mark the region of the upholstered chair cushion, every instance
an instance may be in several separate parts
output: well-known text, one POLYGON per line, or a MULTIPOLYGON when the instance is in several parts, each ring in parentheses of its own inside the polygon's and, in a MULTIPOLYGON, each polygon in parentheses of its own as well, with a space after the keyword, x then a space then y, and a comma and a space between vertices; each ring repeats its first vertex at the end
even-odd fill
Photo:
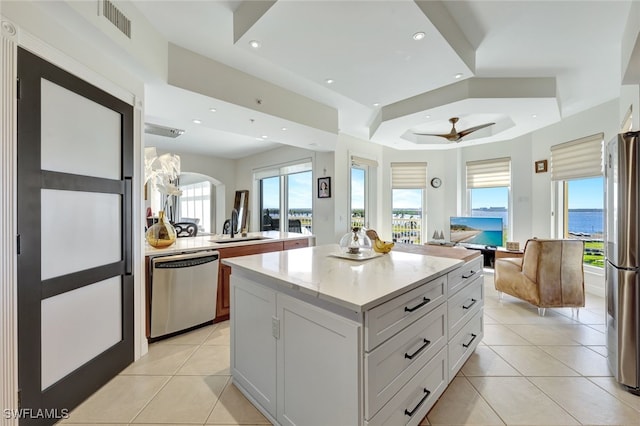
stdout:
POLYGON ((495 263, 495 270, 494 283, 497 290, 522 299, 541 308, 552 307, 584 307, 584 302, 583 241, 570 239, 558 240, 544 240, 532 239, 527 241, 522 259, 509 258, 497 259, 495 263))

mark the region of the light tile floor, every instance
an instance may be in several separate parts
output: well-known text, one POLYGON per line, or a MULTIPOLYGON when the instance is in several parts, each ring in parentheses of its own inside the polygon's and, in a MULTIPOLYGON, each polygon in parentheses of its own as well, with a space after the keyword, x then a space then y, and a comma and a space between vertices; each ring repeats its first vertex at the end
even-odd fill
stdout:
MULTIPOLYGON (((607 368, 604 330, 605 306, 603 298, 587 295, 586 309, 581 309, 578 318, 572 317, 571 309, 547 309, 546 317, 539 317, 535 307, 506 295, 501 301, 493 287, 493 274, 485 270, 485 336, 480 345, 421 424, 428 425, 603 425, 640 426, 640 398, 625 391, 613 380, 607 368)), ((169 425, 193 424, 206 425, 261 425, 270 423, 245 398, 231 382, 229 366, 229 323, 225 322, 206 327, 149 345, 149 353, 126 369, 73 411, 64 423, 75 424, 128 425, 156 424, 169 425)))

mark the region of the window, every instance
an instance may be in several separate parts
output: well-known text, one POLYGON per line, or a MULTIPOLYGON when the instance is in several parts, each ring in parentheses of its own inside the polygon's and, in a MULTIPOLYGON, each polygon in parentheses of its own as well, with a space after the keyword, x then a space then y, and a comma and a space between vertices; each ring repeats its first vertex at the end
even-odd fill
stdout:
POLYGON ((351 156, 351 161, 350 200, 350 205, 351 227, 368 227, 370 223, 375 221, 372 207, 372 200, 370 195, 375 193, 375 183, 374 179, 377 161, 354 156, 351 156))
POLYGON ((426 188, 427 176, 426 163, 391 163, 392 194, 392 233, 393 241, 414 244, 420 244, 424 241, 423 232, 425 228, 424 205, 424 192, 426 188))
POLYGON ((603 202, 604 194, 604 180, 602 176, 598 177, 564 181, 564 233, 564 238, 577 238, 585 240, 585 247, 584 264, 600 267, 604 267, 604 247, 603 240, 604 218, 603 202))
POLYGON ((507 241, 509 233, 509 216, 510 194, 511 177, 510 166, 510 158, 501 158, 481 161, 468 162, 466 168, 467 176, 468 204, 470 207, 470 216, 477 217, 497 217, 502 218, 504 231, 502 246, 507 241))
POLYGON ((551 147, 551 166, 552 180, 556 182, 558 210, 561 214, 556 215, 557 235, 563 238, 582 239, 585 243, 584 264, 602 268, 604 264, 604 244, 603 240, 604 216, 603 139, 604 135, 601 133, 551 147))
POLYGON ((211 232, 210 226, 211 198, 211 183, 207 181, 203 181, 179 186, 182 191, 182 195, 178 198, 179 202, 179 222, 192 222, 197 224, 199 231, 208 233, 211 232))
POLYGON ((367 172, 366 168, 352 166, 351 171, 351 227, 364 227, 366 222, 366 211, 365 207, 366 191, 366 180, 367 172))
POLYGON ((259 183, 259 200, 262 220, 260 226, 260 230, 287 230, 291 232, 312 233, 312 207, 313 199, 312 162, 308 162, 287 164, 274 169, 267 169, 256 172, 255 176, 259 183), (280 213, 286 211, 286 216, 280 213))

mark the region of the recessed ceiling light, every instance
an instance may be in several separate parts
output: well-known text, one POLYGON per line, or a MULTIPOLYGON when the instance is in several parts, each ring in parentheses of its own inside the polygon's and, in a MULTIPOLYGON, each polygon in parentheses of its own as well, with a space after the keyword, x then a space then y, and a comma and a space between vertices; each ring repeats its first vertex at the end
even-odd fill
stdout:
POLYGON ((196 124, 200 124, 202 123, 201 120, 197 119, 193 119, 192 122, 196 124))
POLYGON ((210 108, 209 111, 214 113, 218 111, 217 110, 216 108, 210 108))
POLYGON ((262 135, 262 139, 266 139, 269 137, 266 135, 262 135))
POLYGON ((249 43, 249 44, 252 48, 257 49, 261 47, 261 43, 257 40, 251 40, 249 43))
POLYGON ((417 41, 421 40, 425 38, 425 33, 423 32, 415 32, 417 33, 413 34, 412 38, 417 41))
POLYGON ((537 118, 537 116, 538 115, 534 114, 533 113, 532 118, 537 118))
POLYGON ((459 73, 454 76, 456 79, 460 79, 463 75, 462 73, 459 73))
POLYGON ((425 117, 426 119, 430 119, 432 117, 430 115, 426 115, 425 117))
POLYGON ((281 129, 282 131, 286 131, 288 129, 286 127, 282 127, 281 129))
POLYGON ((376 102, 377 103, 373 103, 373 106, 378 107, 380 104, 376 102))
POLYGON ((334 80, 330 78, 329 78, 324 81, 328 84, 330 84, 334 83, 334 80))

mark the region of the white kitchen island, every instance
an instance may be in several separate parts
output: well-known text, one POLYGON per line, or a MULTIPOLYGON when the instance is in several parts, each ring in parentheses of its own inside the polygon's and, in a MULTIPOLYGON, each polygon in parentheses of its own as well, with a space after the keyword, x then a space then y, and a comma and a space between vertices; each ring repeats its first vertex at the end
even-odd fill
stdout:
POLYGON ((231 267, 231 366, 233 382, 275 425, 418 425, 483 337, 482 302, 483 298, 482 257, 474 254, 462 260, 398 251, 372 259, 357 261, 331 256, 340 251, 336 244, 222 260, 231 267))

